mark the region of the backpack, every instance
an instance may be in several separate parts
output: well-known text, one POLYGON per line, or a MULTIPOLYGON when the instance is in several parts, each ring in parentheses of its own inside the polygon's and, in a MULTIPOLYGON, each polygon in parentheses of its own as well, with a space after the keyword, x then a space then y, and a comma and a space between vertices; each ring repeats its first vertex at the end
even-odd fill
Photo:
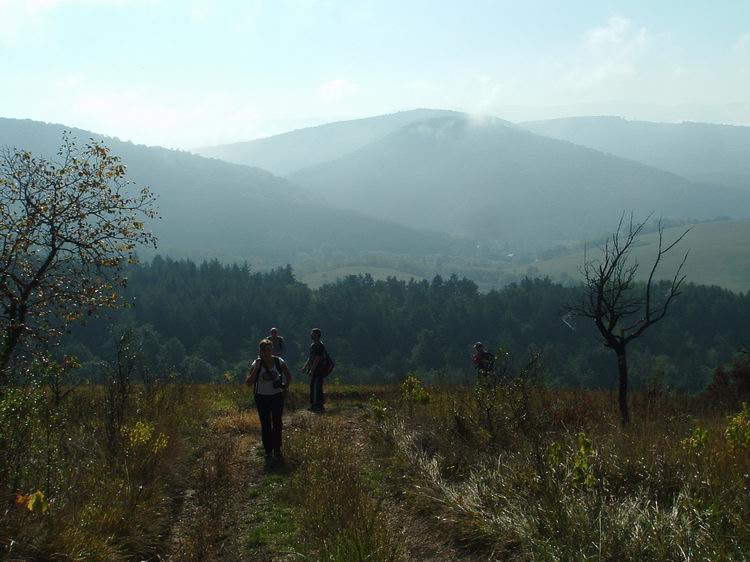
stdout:
POLYGON ((323 377, 326 377, 334 370, 335 364, 333 360, 330 356, 327 356, 322 368, 322 371, 323 377))
POLYGON ((326 377, 334 370, 335 364, 333 360, 330 356, 324 346, 324 355, 321 361, 320 371, 323 377, 326 377))
POLYGON ((481 356, 480 365, 483 370, 490 372, 494 371, 495 365, 495 358, 493 354, 487 351, 483 351, 481 356))

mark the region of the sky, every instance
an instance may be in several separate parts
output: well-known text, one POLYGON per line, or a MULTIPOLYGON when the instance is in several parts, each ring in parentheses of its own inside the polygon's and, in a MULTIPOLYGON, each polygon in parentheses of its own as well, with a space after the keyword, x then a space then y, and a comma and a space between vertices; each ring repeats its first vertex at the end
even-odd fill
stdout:
POLYGON ((139 143, 181 149, 250 139, 328 121, 369 116, 422 107, 449 109, 496 116, 513 121, 581 114, 617 114, 625 117, 664 121, 697 120, 750 125, 750 0, 638 0, 613 2, 605 0, 359 0, 0 0, 0 117, 25 118, 68 125, 139 143))

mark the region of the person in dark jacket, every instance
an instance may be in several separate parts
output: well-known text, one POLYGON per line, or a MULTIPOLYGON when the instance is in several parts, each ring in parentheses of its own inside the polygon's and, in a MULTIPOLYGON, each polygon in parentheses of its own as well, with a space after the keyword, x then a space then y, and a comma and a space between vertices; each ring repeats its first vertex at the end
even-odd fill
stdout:
POLYGON ((278 335, 278 331, 276 327, 272 327, 270 330, 270 334, 267 339, 271 340, 273 347, 273 354, 279 357, 284 357, 286 354, 286 349, 283 336, 278 335))
POLYGON ((320 413, 324 412, 324 394, 323 390, 324 368, 324 362, 327 358, 327 352, 321 338, 321 330, 318 328, 312 328, 310 336, 312 342, 310 347, 308 359, 303 368, 310 378, 310 411, 320 413))

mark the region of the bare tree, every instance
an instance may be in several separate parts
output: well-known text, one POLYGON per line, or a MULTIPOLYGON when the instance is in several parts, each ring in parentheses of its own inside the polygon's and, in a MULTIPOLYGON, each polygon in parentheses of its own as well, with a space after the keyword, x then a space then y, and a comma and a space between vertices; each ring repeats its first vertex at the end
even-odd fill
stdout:
POLYGON ((80 150, 68 134, 64 134, 57 162, 35 157, 27 151, 7 148, 0 149, 0 328, 0 386, 8 380, 7 367, 19 343, 26 338, 46 341, 67 324, 91 314, 103 306, 115 306, 118 302, 118 287, 125 281, 121 274, 124 265, 135 260, 134 250, 137 244, 155 245, 155 237, 145 229, 144 219, 156 217, 154 197, 146 187, 129 195, 125 167, 103 144, 92 141, 80 150))
POLYGON ((686 276, 681 273, 688 255, 687 251, 667 287, 657 286, 654 279, 663 257, 683 239, 690 229, 685 230, 675 241, 665 245, 662 221, 658 220, 658 250, 645 284, 636 280, 639 263, 631 258, 631 252, 650 217, 639 223, 634 223, 632 212, 626 225, 624 212, 618 224, 617 230, 610 236, 602 249, 602 257, 598 260, 589 260, 585 253, 582 271, 585 291, 581 303, 568 309, 576 315, 592 319, 604 341, 604 345, 616 352, 618 367, 618 398, 622 424, 630 422, 627 399, 628 385, 627 345, 664 317, 673 301, 681 293, 680 288, 686 276))

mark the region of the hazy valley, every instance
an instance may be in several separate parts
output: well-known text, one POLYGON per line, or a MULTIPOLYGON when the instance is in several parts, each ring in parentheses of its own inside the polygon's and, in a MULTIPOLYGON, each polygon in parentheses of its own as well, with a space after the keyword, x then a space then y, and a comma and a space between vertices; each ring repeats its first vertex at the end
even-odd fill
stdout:
MULTIPOLYGON (((249 142, 201 149, 203 154, 226 158, 230 163, 185 152, 125 143, 86 131, 72 130, 79 143, 102 138, 128 167, 130 179, 140 185, 149 185, 158 196, 161 219, 151 226, 159 238, 159 255, 249 263, 261 269, 289 263, 314 286, 352 272, 369 272, 377 276, 429 278, 436 274, 469 276, 485 288, 498 287, 531 272, 573 282, 576 267, 546 266, 545 258, 570 252, 569 263, 582 261, 576 249, 609 233, 623 212, 663 218, 670 225, 717 218, 747 219, 750 203, 746 150, 750 128, 712 125, 631 122, 610 118, 580 118, 515 125, 500 119, 434 110, 416 110, 389 115, 327 124, 249 142)), ((700 248, 712 248, 713 257, 728 265, 695 278, 736 289, 747 287, 743 240, 720 234, 729 227, 719 222, 715 229, 698 228, 687 238, 696 264, 704 262, 700 248)), ((54 154, 65 126, 7 119, 0 121, 0 144, 18 146, 43 154, 54 154)))

